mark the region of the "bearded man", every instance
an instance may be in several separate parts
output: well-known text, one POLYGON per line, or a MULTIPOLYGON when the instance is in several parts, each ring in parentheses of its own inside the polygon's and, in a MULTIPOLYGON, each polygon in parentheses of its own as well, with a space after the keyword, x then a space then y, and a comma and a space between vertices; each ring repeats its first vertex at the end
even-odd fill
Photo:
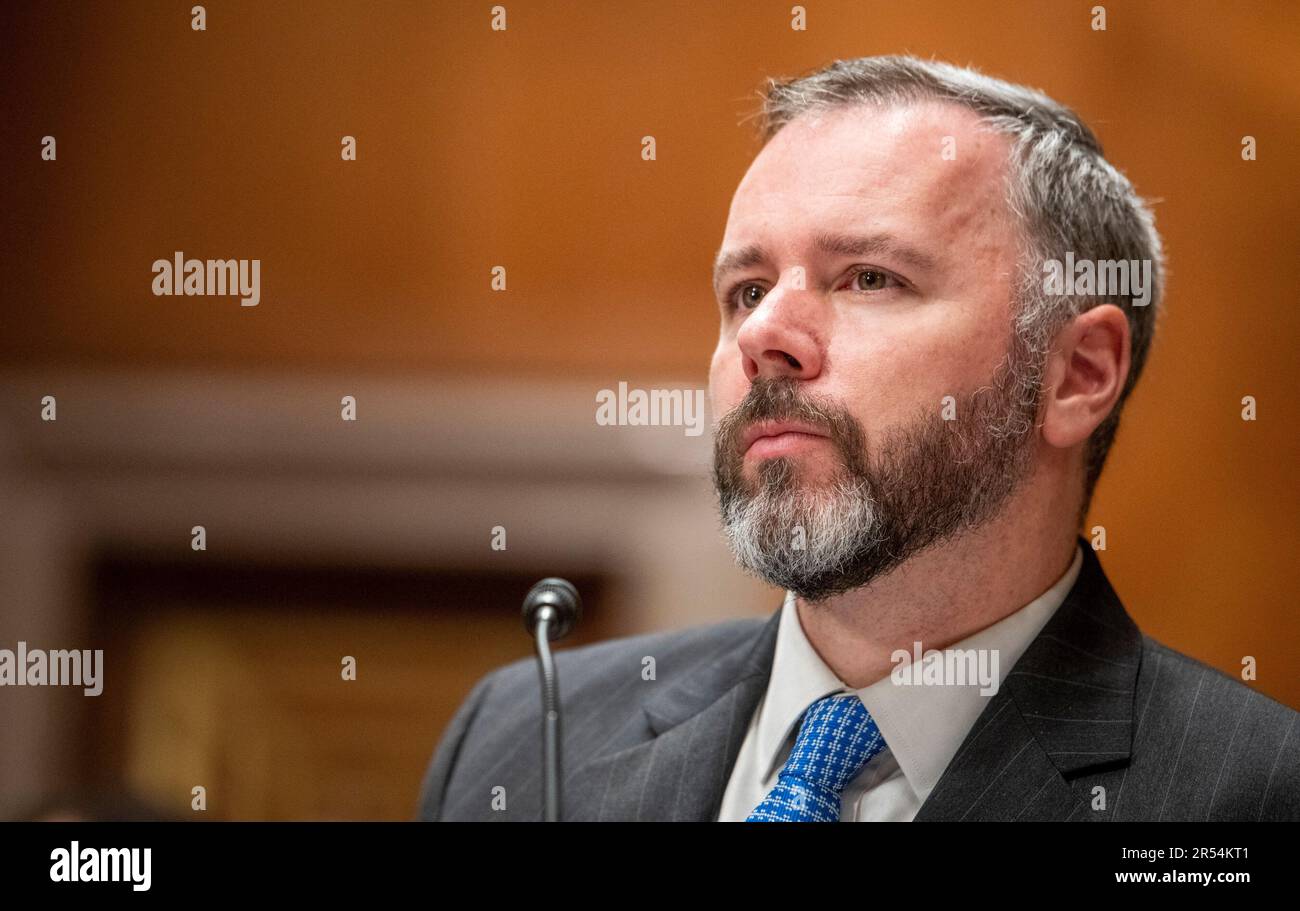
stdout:
MULTIPOLYGON (((1163 255, 1151 212, 1075 113, 1039 92, 952 66, 903 56, 840 61, 800 79, 769 82, 762 114, 763 146, 735 192, 713 277, 721 328, 709 375, 716 436, 714 476, 723 528, 740 566, 788 592, 771 617, 601 643, 557 655, 566 725, 563 818, 577 820, 811 821, 940 820, 1247 820, 1300 818, 1300 738, 1295 711, 1141 633, 1125 610, 1080 529, 1125 404, 1145 364, 1161 302, 1163 255), (669 673, 652 688, 638 674, 644 654, 669 673), (1089 282, 1059 281, 1064 263, 1087 265, 1089 282)), ((539 819, 542 807, 536 668, 525 660, 490 673, 475 686, 442 737, 422 786, 421 819, 539 819), (510 796, 504 808, 492 804, 499 787, 510 796)))

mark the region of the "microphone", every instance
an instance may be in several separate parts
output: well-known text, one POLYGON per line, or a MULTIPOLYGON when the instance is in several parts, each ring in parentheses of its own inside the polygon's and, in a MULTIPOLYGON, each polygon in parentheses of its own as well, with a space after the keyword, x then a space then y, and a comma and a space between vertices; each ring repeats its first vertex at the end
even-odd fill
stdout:
POLYGON ((534 638, 539 664, 542 704, 542 751, 544 794, 544 821, 553 822, 560 820, 560 793, 561 771, 560 742, 560 706, 556 673, 549 643, 567 635, 581 618, 581 599, 575 587, 564 579, 549 576, 535 584, 523 600, 523 615, 525 628, 534 638))

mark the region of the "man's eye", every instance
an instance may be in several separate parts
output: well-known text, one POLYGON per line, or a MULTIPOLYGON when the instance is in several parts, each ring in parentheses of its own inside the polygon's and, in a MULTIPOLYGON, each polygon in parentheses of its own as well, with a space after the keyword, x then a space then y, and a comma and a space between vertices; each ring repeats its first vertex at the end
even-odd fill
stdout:
POLYGON ((890 287, 891 282, 897 284, 897 279, 888 273, 875 269, 864 269, 856 272, 851 279, 853 289, 861 291, 878 291, 890 287))
POLYGON ((742 309, 752 309, 760 303, 765 292, 761 286, 750 283, 744 283, 738 287, 733 297, 733 301, 742 309))

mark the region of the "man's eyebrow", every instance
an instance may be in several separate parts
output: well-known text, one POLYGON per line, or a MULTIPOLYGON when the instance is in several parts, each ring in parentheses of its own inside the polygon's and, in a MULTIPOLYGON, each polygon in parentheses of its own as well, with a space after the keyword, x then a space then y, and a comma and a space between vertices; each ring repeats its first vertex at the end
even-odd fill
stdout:
POLYGON ((933 270, 938 262, 932 255, 914 247, 891 234, 857 235, 821 232, 815 236, 814 247, 820 252, 832 255, 853 256, 885 255, 903 262, 915 269, 923 271, 933 270))
MULTIPOLYGON (((829 232, 820 232, 814 237, 813 246, 817 251, 830 255, 862 257, 884 255, 897 259, 920 271, 931 271, 937 266, 935 257, 906 243, 892 234, 859 235, 829 232)), ((713 280, 715 292, 719 291, 724 277, 728 273, 770 261, 768 252, 760 244, 751 244, 732 251, 720 251, 715 262, 713 280)))
POLYGON ((732 251, 719 251, 714 267, 713 276, 713 285, 715 292, 720 292, 723 278, 731 272, 751 267, 770 260, 766 251, 760 244, 751 244, 732 251))

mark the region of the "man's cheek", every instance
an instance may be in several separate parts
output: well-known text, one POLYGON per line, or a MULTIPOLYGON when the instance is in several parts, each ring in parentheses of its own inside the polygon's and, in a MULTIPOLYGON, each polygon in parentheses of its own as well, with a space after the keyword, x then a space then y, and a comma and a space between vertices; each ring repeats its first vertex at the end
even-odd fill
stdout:
POLYGON ((716 359, 710 369, 709 392, 713 418, 717 420, 735 407, 742 399, 745 393, 745 377, 738 367, 716 359))
POLYGON ((979 352, 955 348, 949 341, 937 340, 902 343, 892 351, 884 350, 860 360, 857 366, 851 369, 841 363, 842 370, 839 382, 844 388, 844 402, 865 426, 886 426, 901 418, 913 416, 918 410, 939 410, 945 395, 959 396, 975 380, 985 377, 975 365, 979 363, 979 352))

